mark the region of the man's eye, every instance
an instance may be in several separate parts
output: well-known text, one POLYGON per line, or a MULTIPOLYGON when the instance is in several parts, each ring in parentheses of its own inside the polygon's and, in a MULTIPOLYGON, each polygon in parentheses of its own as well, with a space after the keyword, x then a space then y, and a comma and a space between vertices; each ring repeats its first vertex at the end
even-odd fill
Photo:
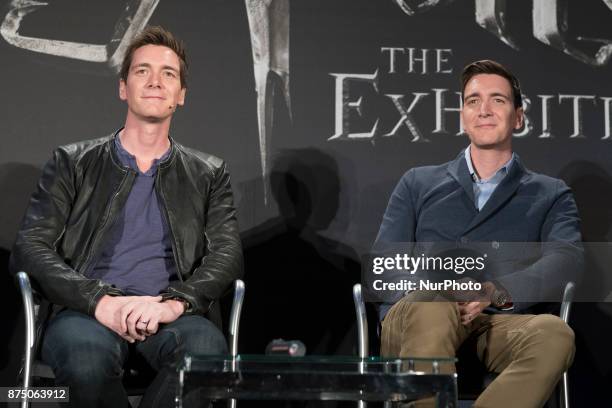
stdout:
POLYGON ((175 73, 171 71, 165 71, 165 76, 172 78, 176 77, 175 73))
POLYGON ((145 69, 141 68, 142 69, 138 69, 134 72, 137 74, 143 74, 147 71, 145 69))
POLYGON ((505 100, 502 98, 496 98, 495 101, 497 103, 505 103, 505 100))
POLYGON ((475 99, 470 99, 472 100, 468 100, 467 103, 469 105, 474 105, 479 101, 475 99))

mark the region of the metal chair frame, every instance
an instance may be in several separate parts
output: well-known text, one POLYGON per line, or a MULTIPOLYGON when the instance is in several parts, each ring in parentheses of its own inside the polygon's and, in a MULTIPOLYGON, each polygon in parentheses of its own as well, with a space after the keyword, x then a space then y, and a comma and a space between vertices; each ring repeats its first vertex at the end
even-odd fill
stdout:
MULTIPOLYGON (((36 337, 36 328, 35 328, 37 312, 32 289, 29 277, 26 272, 20 271, 16 275, 23 302, 25 317, 25 346, 23 364, 22 368, 23 380, 22 386, 26 389, 32 387, 32 382, 36 337)), ((245 285, 242 280, 238 279, 234 283, 234 295, 230 314, 229 331, 229 351, 231 356, 234 357, 238 355, 238 340, 240 319, 245 291, 245 285)), ((29 403, 26 392, 25 397, 21 403, 21 408, 25 408, 29 407, 29 403)), ((228 400, 228 408, 236 408, 236 400, 228 400)), ((38 363, 43 369, 48 368, 47 372, 52 375, 52 372, 48 366, 38 363)))
MULTIPOLYGON (((365 305, 362 294, 361 284, 358 283, 353 286, 353 298, 355 307, 357 322, 358 340, 359 358, 367 358, 369 354, 368 327, 365 305)), ((570 313, 575 290, 575 286, 574 282, 568 282, 565 287, 560 310, 560 318, 567 324, 569 324, 570 313)), ((561 380, 558 385, 560 396, 560 408, 570 408, 569 395, 569 380, 567 371, 564 372, 561 380)), ((367 404, 363 401, 359 401, 359 408, 365 408, 367 404)), ((391 405, 385 403, 385 408, 391 405)))

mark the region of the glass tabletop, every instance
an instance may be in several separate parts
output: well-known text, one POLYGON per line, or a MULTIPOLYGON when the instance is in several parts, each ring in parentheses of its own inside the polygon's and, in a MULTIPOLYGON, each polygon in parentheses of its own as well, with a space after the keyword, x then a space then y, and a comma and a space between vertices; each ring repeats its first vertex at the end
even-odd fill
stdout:
POLYGON ((456 363, 456 358, 443 357, 421 358, 393 358, 373 357, 361 358, 354 356, 309 356, 297 357, 273 355, 238 355, 234 357, 223 355, 218 356, 204 355, 188 355, 177 363, 177 369, 187 372, 196 372, 201 371, 208 372, 234 370, 238 369, 250 371, 283 371, 327 373, 348 374, 366 371, 370 373, 413 373, 419 370, 432 373, 439 373, 440 367, 456 363))
POLYGON ((259 355, 218 356, 190 355, 175 363, 179 376, 178 402, 184 396, 195 390, 208 399, 230 399, 337 400, 352 400, 404 402, 435 395, 440 407, 456 407, 456 375, 443 367, 455 363, 456 358, 384 358, 376 357, 362 358, 350 356, 311 356, 299 357, 259 355))

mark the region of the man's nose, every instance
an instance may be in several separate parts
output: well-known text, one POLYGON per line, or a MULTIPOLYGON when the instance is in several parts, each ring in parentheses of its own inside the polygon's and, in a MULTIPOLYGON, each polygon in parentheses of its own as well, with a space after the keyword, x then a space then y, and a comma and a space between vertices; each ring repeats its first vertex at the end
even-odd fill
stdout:
POLYGON ((147 85, 149 87, 161 87, 161 81, 160 74, 154 72, 149 76, 148 80, 149 78, 147 85))
POLYGON ((492 114, 489 101, 485 101, 487 100, 480 102, 479 111, 479 116, 489 116, 492 114))

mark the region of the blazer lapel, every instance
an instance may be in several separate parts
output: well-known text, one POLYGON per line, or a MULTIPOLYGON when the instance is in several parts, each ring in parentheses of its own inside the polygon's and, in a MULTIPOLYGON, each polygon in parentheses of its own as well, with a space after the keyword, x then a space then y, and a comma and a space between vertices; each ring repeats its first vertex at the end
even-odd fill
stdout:
POLYGON ((467 195, 476 209, 475 200, 473 186, 473 182, 470 175, 465 159, 465 154, 463 149, 454 161, 450 162, 447 170, 450 175, 461 185, 467 195))
POLYGON ((489 217, 513 195, 521 184, 522 177, 527 173, 519 158, 515 153, 514 161, 508 173, 496 188, 489 199, 481 210, 468 226, 466 233, 474 228, 489 217))

